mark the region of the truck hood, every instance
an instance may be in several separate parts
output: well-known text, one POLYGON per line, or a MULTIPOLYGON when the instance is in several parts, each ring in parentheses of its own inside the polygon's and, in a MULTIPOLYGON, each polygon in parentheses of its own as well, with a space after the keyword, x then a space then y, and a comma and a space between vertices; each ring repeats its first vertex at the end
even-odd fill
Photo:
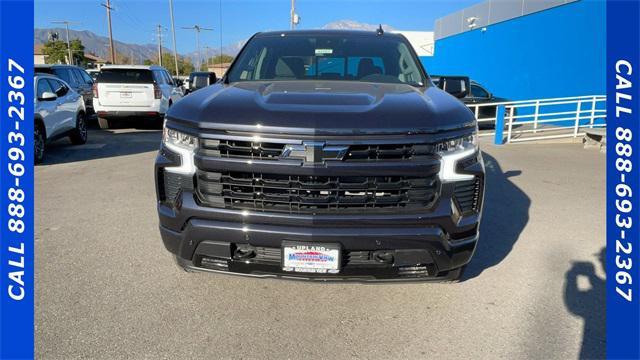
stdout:
POLYGON ((173 105, 167 116, 170 121, 181 125, 200 129, 317 135, 334 134, 401 134, 432 133, 475 126, 473 114, 457 99, 435 87, 417 88, 402 84, 389 84, 343 81, 306 81, 241 82, 230 84, 221 83, 196 91, 173 105))

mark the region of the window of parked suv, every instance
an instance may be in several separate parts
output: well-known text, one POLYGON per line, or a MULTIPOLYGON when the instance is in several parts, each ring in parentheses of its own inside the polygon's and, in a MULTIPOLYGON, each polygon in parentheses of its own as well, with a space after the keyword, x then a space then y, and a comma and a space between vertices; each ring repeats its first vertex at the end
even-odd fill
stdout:
POLYGON ((74 73, 75 73, 77 79, 81 82, 87 84, 92 84, 93 81, 89 75, 85 72, 79 69, 74 69, 74 73))
POLYGON ((103 69, 98 76, 96 81, 103 83, 153 83, 154 79, 151 71, 144 69, 103 69))
POLYGON ((473 83, 470 87, 470 89, 472 97, 481 98, 487 98, 489 97, 489 93, 481 87, 477 85, 473 85, 473 83))
POLYGON ((163 76, 165 83, 170 85, 174 85, 173 79, 171 77, 166 71, 160 71, 162 76, 163 76))
POLYGON ((37 85, 37 91, 36 89, 38 99, 42 99, 44 93, 47 92, 54 93, 54 91, 51 87, 47 79, 39 79, 37 85))
POLYGON ((51 88, 55 90, 54 91, 58 97, 60 97, 64 96, 68 93, 69 89, 65 84, 57 80, 53 79, 46 79, 50 84, 51 88))
POLYGON ((160 70, 153 70, 154 79, 158 85, 162 85, 166 83, 166 80, 164 76, 160 70))
POLYGON ((198 75, 194 76, 193 81, 193 87, 198 89, 201 88, 208 86, 208 75, 206 74, 204 75, 198 75))
POLYGON ((69 84, 71 84, 75 83, 75 79, 72 74, 70 69, 66 68, 55 68, 53 71, 57 77, 61 78, 63 80, 69 84))
POLYGON ((349 36, 341 37, 333 36, 304 36, 289 35, 285 42, 281 36, 267 36, 254 38, 242 53, 229 73, 228 80, 232 82, 240 81, 315 80, 345 80, 390 83, 402 83, 421 86, 425 83, 425 78, 415 60, 407 43, 398 37, 380 37, 376 38, 349 36))

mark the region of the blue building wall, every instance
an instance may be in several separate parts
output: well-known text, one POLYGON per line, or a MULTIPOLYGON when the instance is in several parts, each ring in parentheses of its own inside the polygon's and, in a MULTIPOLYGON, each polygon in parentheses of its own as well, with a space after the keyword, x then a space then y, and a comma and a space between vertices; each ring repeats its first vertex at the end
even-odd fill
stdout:
POLYGON ((605 28, 605 1, 595 0, 582 0, 489 26, 485 32, 477 29, 435 41, 434 57, 421 57, 428 74, 466 75, 482 84, 495 95, 515 100, 605 94, 605 61, 606 57, 605 28))

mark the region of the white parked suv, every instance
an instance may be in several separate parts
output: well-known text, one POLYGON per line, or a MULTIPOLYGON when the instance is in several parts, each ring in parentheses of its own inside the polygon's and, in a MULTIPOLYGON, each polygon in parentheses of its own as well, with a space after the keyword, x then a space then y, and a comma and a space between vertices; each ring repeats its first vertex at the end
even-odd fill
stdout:
POLYGON ((85 120, 86 109, 83 97, 62 80, 52 75, 35 73, 34 82, 34 159, 37 164, 43 161, 46 143, 67 136, 74 145, 84 144, 87 140, 87 130, 85 120))
POLYGON ((171 105, 182 98, 183 93, 165 69, 159 66, 129 65, 109 65, 102 67, 93 86, 94 96, 94 107, 97 114, 100 127, 104 129, 111 127, 113 120, 134 117, 150 117, 161 125, 165 113, 171 105))

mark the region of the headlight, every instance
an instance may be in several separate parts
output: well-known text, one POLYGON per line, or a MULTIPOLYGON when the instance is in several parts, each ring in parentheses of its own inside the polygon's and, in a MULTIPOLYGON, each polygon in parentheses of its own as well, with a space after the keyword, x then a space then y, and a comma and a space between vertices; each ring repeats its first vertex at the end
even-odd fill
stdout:
POLYGON ((477 132, 461 137, 444 141, 435 145, 436 152, 441 156, 441 167, 439 175, 442 182, 472 180, 475 176, 471 174, 461 174, 456 172, 456 166, 458 161, 474 155, 478 150, 478 145, 477 132))
POLYGON ((171 151, 180 155, 181 159, 181 166, 167 167, 166 166, 165 171, 187 175, 191 175, 195 174, 194 153, 198 145, 198 138, 164 126, 162 142, 165 147, 171 151))
POLYGON ((447 140, 436 144, 435 147, 435 151, 440 154, 442 154, 477 147, 478 140, 477 133, 474 133, 457 138, 447 140))
POLYGON ((179 132, 179 131, 165 127, 163 129, 163 143, 166 145, 172 145, 183 148, 194 150, 197 146, 197 138, 193 136, 179 132))

